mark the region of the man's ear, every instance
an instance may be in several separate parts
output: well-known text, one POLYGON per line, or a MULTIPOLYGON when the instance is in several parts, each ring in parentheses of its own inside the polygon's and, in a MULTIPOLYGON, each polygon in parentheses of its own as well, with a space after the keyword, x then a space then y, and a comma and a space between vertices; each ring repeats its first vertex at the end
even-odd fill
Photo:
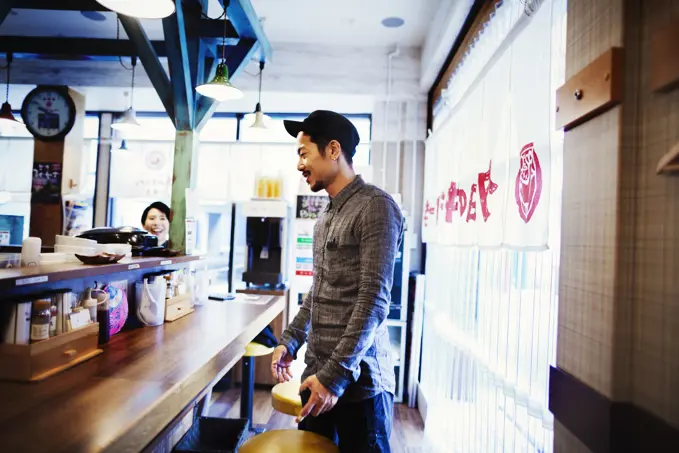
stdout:
POLYGON ((331 140, 329 144, 328 145, 330 152, 330 156, 333 161, 335 161, 339 160, 341 153, 341 146, 337 140, 331 140))

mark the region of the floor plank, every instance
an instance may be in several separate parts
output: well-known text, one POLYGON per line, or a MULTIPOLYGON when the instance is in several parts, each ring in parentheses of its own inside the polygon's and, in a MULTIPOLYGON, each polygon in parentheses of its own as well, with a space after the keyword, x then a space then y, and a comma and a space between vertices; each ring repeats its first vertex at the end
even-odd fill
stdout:
MULTIPOLYGON (((391 440, 392 453, 432 453, 432 450, 427 448, 427 444, 424 432, 424 425, 418 410, 410 408, 401 404, 395 404, 394 409, 394 416, 391 440)), ((271 403, 271 395, 270 390, 257 388, 254 393, 253 412, 253 421, 255 425, 263 427, 268 430, 275 429, 289 429, 297 427, 293 417, 273 410, 271 403)), ((240 388, 233 388, 222 392, 214 392, 210 409, 210 417, 238 418, 240 410, 240 388)))

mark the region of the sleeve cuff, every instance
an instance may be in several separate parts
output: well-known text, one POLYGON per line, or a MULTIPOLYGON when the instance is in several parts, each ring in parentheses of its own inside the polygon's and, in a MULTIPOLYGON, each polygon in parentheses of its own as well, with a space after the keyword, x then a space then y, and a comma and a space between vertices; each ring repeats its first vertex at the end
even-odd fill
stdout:
POLYGON ((296 339, 292 336, 287 334, 285 331, 281 336, 278 345, 282 345, 286 347, 290 355, 295 359, 297 359, 297 353, 300 346, 296 339))
POLYGON ((316 375, 317 379, 329 390, 338 397, 341 397, 351 382, 351 378, 347 378, 344 373, 344 371, 339 365, 332 361, 328 361, 316 375))

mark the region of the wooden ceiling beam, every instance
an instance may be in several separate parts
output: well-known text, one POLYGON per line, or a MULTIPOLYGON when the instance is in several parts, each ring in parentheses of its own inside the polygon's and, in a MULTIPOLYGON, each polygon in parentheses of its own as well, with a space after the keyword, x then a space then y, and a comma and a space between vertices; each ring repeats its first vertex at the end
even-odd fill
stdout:
MULTIPOLYGON (((121 56, 128 57, 138 54, 134 43, 128 40, 77 38, 47 37, 3 36, 0 52, 12 51, 16 58, 30 58, 64 60, 114 60, 121 56)), ((159 57, 167 57, 165 41, 150 41, 151 46, 159 57)))
POLYGON ((15 6, 15 8, 39 10, 66 11, 97 11, 104 12, 111 11, 94 0, 23 0, 15 6))
POLYGON ((1 25, 9 14, 13 7, 17 2, 17 0, 2 0, 4 1, 0 1, 0 25, 1 25))

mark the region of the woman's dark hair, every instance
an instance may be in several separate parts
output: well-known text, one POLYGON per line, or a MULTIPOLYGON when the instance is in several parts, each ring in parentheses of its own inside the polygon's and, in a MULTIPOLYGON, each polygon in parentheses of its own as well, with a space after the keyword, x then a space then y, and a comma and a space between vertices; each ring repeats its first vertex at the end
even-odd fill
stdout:
POLYGON ((145 225, 146 220, 151 209, 156 209, 162 212, 170 220, 170 208, 165 204, 163 202, 157 201, 148 206, 143 212, 141 219, 141 226, 145 225))

